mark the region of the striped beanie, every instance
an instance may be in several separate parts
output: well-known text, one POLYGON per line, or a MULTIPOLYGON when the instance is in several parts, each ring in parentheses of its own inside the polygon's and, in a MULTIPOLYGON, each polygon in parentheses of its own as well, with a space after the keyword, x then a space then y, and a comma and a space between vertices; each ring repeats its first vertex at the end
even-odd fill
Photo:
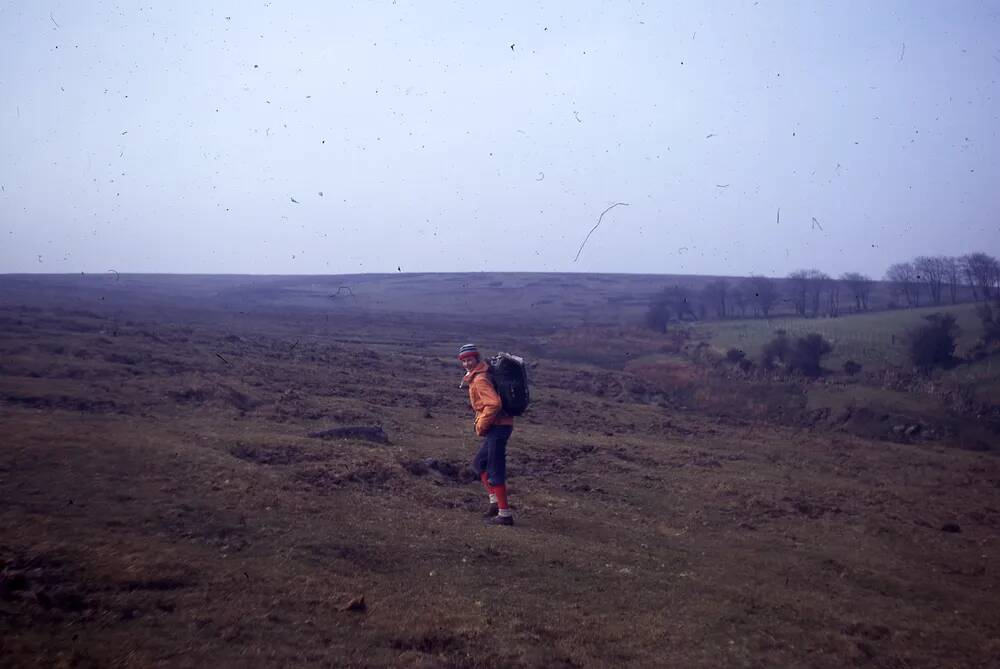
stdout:
POLYGON ((457 357, 461 360, 474 356, 478 358, 479 354, 478 348, 473 344, 464 344, 460 349, 457 357))

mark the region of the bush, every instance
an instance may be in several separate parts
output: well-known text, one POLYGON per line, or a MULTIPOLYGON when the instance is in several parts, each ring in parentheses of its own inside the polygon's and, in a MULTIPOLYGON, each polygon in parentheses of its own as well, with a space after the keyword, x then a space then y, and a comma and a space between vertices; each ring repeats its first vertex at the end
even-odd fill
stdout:
POLYGON ((649 306, 645 316, 645 323, 648 328, 660 333, 666 333, 668 325, 672 316, 670 308, 663 301, 654 301, 649 306))
POLYGON ((976 308, 976 312, 982 322, 984 330, 981 340, 984 345, 988 346, 994 343, 1000 342, 1000 318, 994 315, 993 310, 989 304, 985 303, 976 308))
POLYGON ((833 350, 833 346, 818 333, 810 333, 804 337, 797 339, 794 346, 786 354, 786 363, 789 369, 798 371, 809 377, 817 377, 822 373, 821 358, 833 350))
POLYGON ((862 365, 852 360, 849 360, 844 363, 843 370, 849 375, 854 375, 860 372, 862 368, 862 365))
POLYGON ((748 359, 741 359, 738 364, 739 368, 744 372, 749 372, 755 367, 752 361, 748 359))
POLYGON ((742 361, 745 357, 745 352, 739 349, 731 348, 726 353, 726 358, 729 362, 734 363, 738 363, 742 361))
POLYGON ((788 339, 782 330, 779 334, 764 346, 762 350, 761 365, 767 369, 772 369, 775 365, 776 361, 784 362, 791 346, 788 339))
POLYGON ((925 317, 927 323, 914 330, 909 334, 910 346, 910 358, 914 365, 920 369, 926 371, 937 366, 946 367, 954 363, 955 335, 957 328, 954 315, 948 314, 936 313, 925 317))

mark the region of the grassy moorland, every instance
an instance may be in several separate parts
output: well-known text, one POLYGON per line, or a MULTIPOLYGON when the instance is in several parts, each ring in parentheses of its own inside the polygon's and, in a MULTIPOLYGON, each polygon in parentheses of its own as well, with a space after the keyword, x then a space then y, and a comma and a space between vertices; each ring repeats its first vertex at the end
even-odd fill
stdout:
POLYGON ((828 367, 838 369, 848 360, 875 366, 889 365, 906 366, 908 362, 908 333, 921 324, 926 316, 935 313, 954 314, 958 326, 956 355, 963 357, 978 340, 982 332, 982 325, 975 313, 975 304, 960 304, 914 309, 900 309, 848 315, 832 318, 792 318, 786 317, 725 321, 711 321, 695 325, 696 330, 707 333, 712 345, 723 350, 734 348, 744 350, 750 359, 759 360, 761 348, 782 330, 794 337, 814 332, 821 334, 835 346, 827 360, 828 367))
MULTIPOLYGON (((444 291, 437 311, 377 310, 320 301, 282 306, 271 284, 255 295, 247 278, 138 279, 71 288, 35 280, 0 281, 0 420, 5 428, 0 467, 0 666, 231 666, 576 667, 619 666, 748 667, 991 667, 1000 653, 1000 576, 992 567, 1000 557, 1000 460, 988 448, 968 449, 957 432, 901 434, 855 430, 860 419, 887 424, 856 406, 843 421, 815 420, 811 399, 834 384, 742 376, 707 356, 696 338, 614 325, 558 327, 547 310, 499 324, 446 314, 454 293, 444 291), (475 447, 454 349, 470 338, 487 350, 530 351, 534 404, 516 428, 508 456, 515 528, 487 528, 478 521, 485 497, 465 466, 475 447), (326 438, 309 435, 357 426, 383 428, 387 441, 350 430, 326 438)), ((435 290, 412 277, 404 293, 430 301, 435 290)), ((567 282, 557 299, 571 304, 587 301, 567 282)), ((992 429, 963 414, 955 419, 992 429)))

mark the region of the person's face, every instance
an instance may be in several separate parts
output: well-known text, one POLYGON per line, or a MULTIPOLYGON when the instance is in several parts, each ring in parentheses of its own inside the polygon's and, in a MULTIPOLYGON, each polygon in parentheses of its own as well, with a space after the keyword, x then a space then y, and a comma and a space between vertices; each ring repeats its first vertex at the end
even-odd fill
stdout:
POLYGON ((460 361, 464 369, 468 372, 475 368, 479 363, 479 358, 476 356, 471 356, 464 358, 460 361))

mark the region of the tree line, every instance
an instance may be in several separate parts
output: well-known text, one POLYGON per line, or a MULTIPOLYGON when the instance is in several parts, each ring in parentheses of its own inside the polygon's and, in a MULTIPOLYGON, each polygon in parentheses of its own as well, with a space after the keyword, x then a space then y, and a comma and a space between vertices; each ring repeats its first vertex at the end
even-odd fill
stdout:
POLYGON ((942 256, 919 256, 911 262, 897 263, 890 266, 886 273, 886 279, 894 286, 896 294, 905 298, 906 306, 919 307, 923 296, 928 297, 931 304, 938 305, 943 302, 945 288, 952 304, 956 303, 959 288, 964 285, 970 289, 973 301, 988 301, 1000 296, 1000 261, 985 253, 974 253, 958 257, 942 256))
MULTIPOLYGON (((646 325, 663 332, 671 321, 707 319, 713 313, 718 318, 767 318, 784 305, 801 317, 838 316, 844 313, 857 313, 872 310, 873 289, 877 282, 868 275, 850 271, 835 279, 816 268, 793 271, 783 280, 756 275, 742 280, 715 279, 704 286, 699 293, 680 285, 665 288, 653 297, 646 314, 646 325)), ((984 252, 959 256, 920 256, 910 261, 890 265, 883 278, 889 292, 888 308, 917 307, 928 304, 939 305, 947 301, 953 304, 970 298, 974 301, 1000 300, 1000 261, 984 252)))

